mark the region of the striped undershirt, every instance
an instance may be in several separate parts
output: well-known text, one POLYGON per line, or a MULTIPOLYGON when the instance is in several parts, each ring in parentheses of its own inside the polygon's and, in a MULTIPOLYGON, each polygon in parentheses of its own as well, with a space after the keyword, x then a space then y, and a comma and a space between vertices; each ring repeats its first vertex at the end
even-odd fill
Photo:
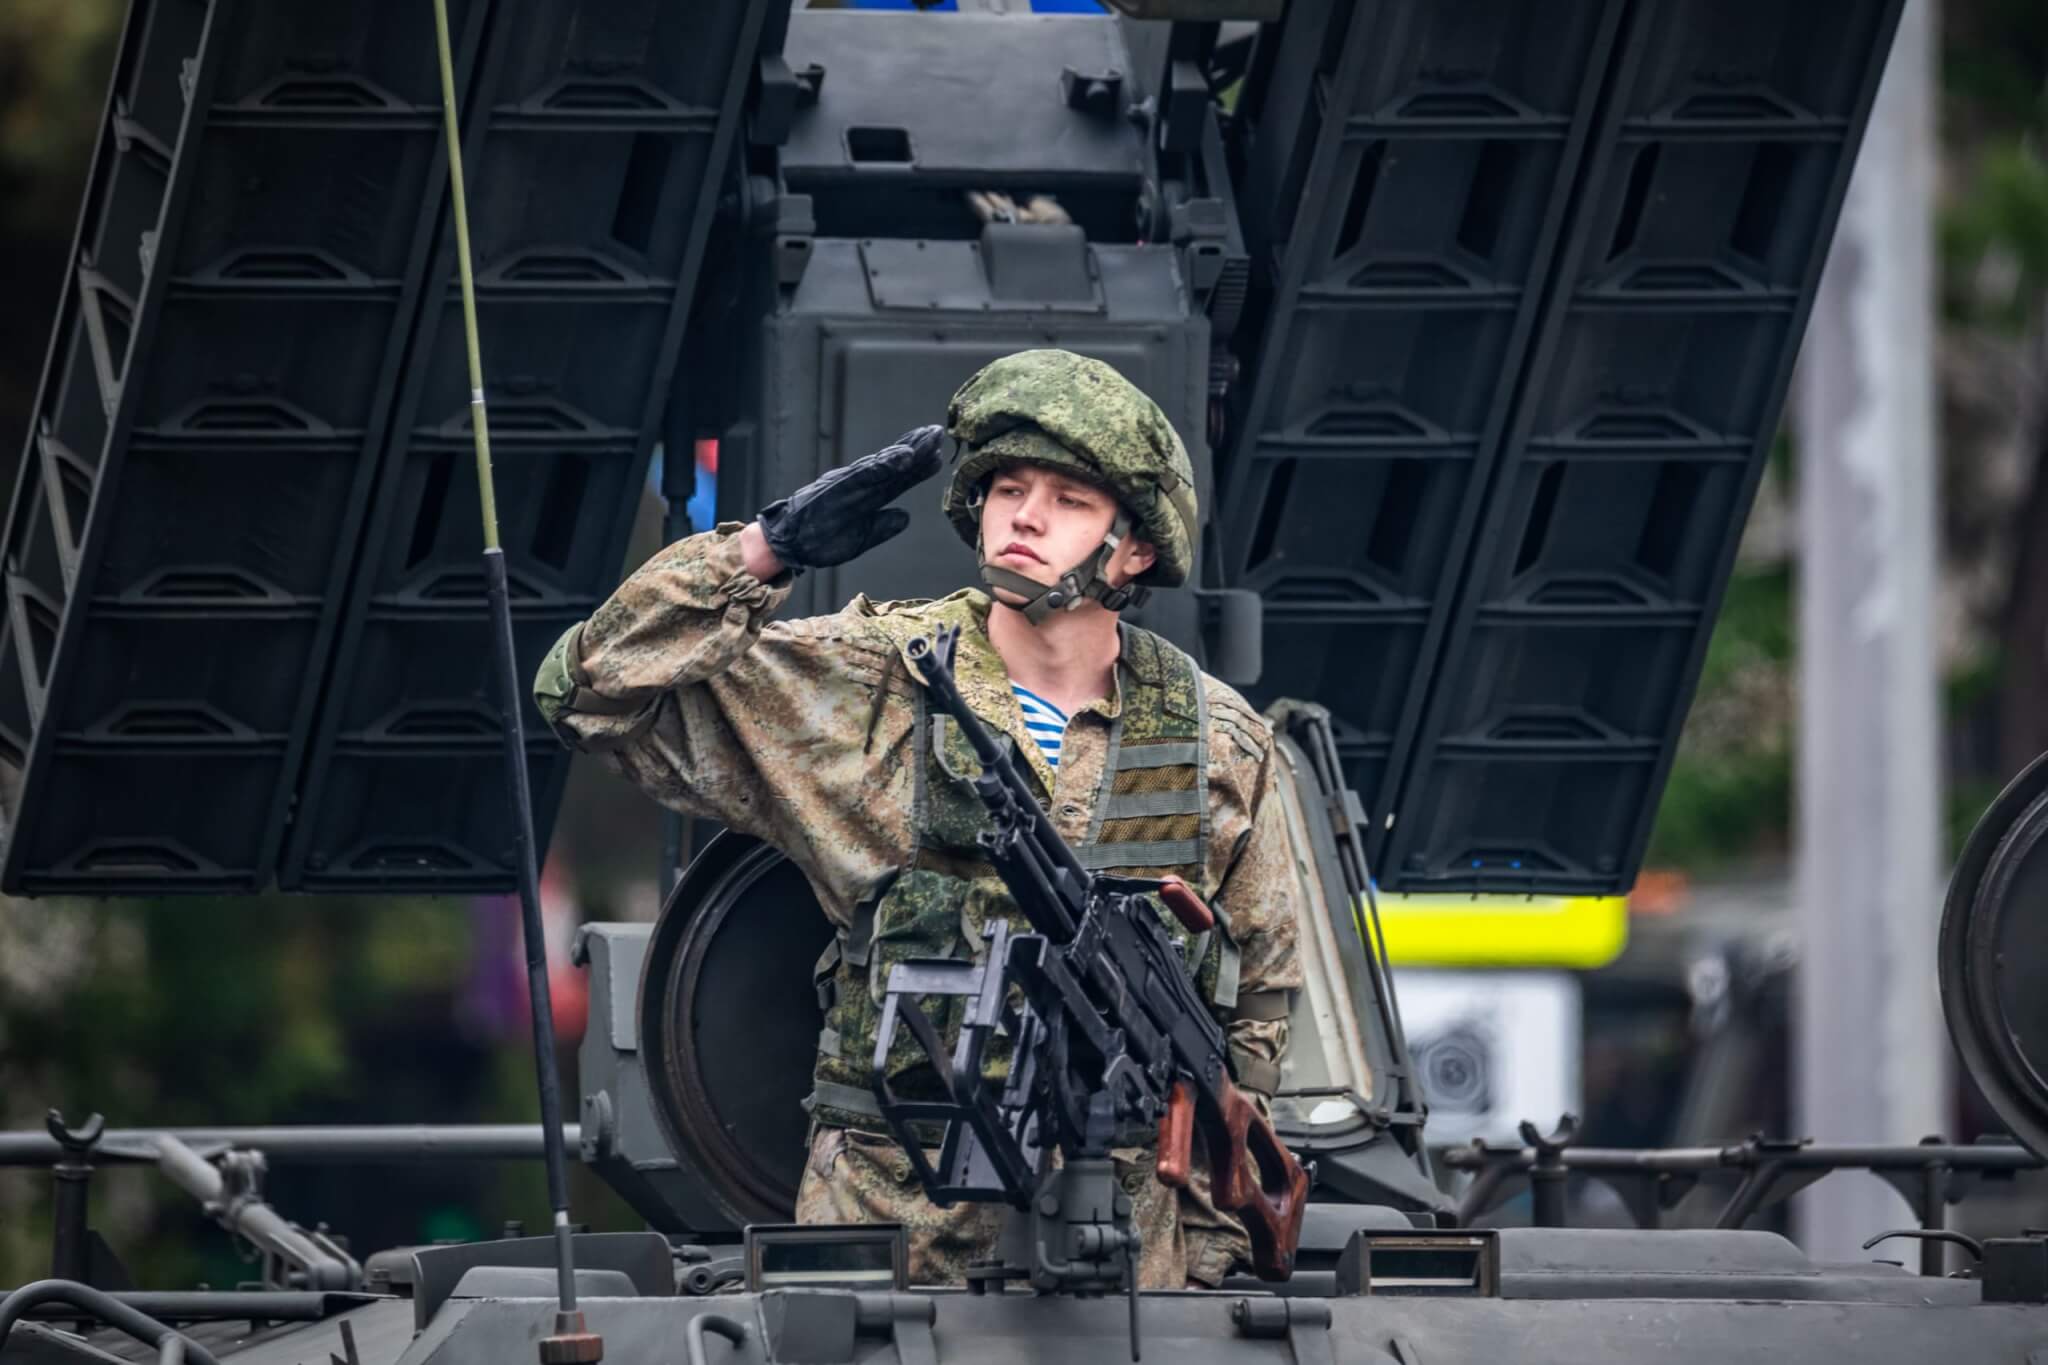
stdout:
POLYGON ((1017 699, 1027 731, 1037 743, 1048 765, 1054 769, 1058 768, 1068 716, 1049 702, 1013 681, 1012 690, 1017 699))

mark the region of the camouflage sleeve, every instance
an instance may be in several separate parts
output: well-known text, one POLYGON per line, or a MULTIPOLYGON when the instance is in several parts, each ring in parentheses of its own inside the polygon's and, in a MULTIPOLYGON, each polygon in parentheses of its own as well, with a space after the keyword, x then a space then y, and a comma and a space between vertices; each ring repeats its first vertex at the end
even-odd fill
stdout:
MULTIPOLYGON (((1251 835, 1220 892, 1240 953, 1239 999, 1286 1000, 1285 994, 1299 989, 1303 981, 1297 941, 1298 883, 1292 874, 1281 806, 1271 789, 1275 780, 1270 757, 1262 772, 1260 794, 1251 835)), ((1248 1082, 1276 1078, 1289 1041, 1289 1020, 1241 1013, 1226 1024, 1233 1065, 1248 1082)), ((1278 1084, 1249 1084, 1258 1099, 1267 1100, 1278 1084)))
MULTIPOLYGON (((1209 680, 1213 857, 1225 867, 1212 900, 1229 924, 1238 954, 1237 1005, 1223 1012, 1232 1068, 1241 1089, 1262 1112, 1270 1113, 1269 1092, 1279 1086, 1280 1064, 1290 1041, 1286 1007, 1303 980, 1297 938, 1302 892, 1293 870, 1282 803, 1277 792, 1279 759, 1268 724, 1227 686, 1209 680)), ((1185 1270, 1188 1283, 1217 1287, 1236 1269, 1250 1267, 1251 1245, 1239 1221, 1216 1208, 1203 1162, 1192 1188, 1183 1192, 1177 1206, 1185 1241, 1185 1270)))
POLYGON ((1215 896, 1238 949, 1237 1007, 1226 1023, 1233 1063, 1242 1085, 1260 1098, 1277 1088, 1278 1070, 1288 1044, 1287 999, 1303 982, 1297 939, 1301 892, 1293 867, 1281 803, 1276 794, 1278 756, 1268 726, 1243 701, 1219 685, 1211 699, 1215 747, 1228 750, 1227 775, 1225 802, 1242 810, 1233 822, 1230 811, 1218 811, 1219 834, 1231 837, 1233 853, 1215 896))
POLYGON ((775 621, 767 619, 788 596, 788 578, 763 583, 743 569, 735 524, 668 546, 637 571, 586 621, 566 634, 544 663, 534 686, 541 711, 564 742, 593 754, 657 802, 761 838, 787 854, 808 877, 826 914, 842 924, 879 881, 901 863, 910 838, 915 768, 907 762, 914 705, 907 681, 891 680, 898 653, 853 604, 839 614, 775 621))
POLYGON ((566 631, 543 662, 534 684, 537 706, 560 739, 573 748, 592 753, 662 804, 773 839, 759 805, 748 794, 765 789, 754 753, 761 736, 748 733, 726 712, 750 690, 735 666, 755 648, 772 611, 788 596, 790 577, 763 583, 744 569, 735 523, 668 545, 627 578, 590 618, 566 631))
POLYGON ((755 643, 770 613, 788 596, 790 577, 764 584, 744 570, 737 534, 741 526, 731 523, 667 546, 632 574, 591 617, 566 631, 543 661, 534 684, 536 705, 559 737, 574 749, 605 750, 629 743, 649 726, 662 699, 674 689, 701 681, 723 670, 755 643))

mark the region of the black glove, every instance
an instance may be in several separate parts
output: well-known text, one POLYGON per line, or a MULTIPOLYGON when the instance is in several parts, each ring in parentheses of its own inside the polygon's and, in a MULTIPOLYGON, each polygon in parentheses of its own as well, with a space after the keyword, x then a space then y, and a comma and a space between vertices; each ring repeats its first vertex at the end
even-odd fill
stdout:
POLYGON ((846 562, 902 532, 910 522, 910 512, 885 505, 941 470, 943 427, 931 424, 908 431, 887 447, 829 472, 789 496, 772 503, 758 514, 766 544, 788 568, 827 567, 846 562))

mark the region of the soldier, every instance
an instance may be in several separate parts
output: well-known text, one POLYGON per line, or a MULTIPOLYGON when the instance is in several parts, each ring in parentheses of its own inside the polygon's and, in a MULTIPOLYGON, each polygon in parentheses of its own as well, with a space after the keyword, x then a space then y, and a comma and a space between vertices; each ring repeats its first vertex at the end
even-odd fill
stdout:
MULTIPOLYGON (((902 1221, 910 1231, 914 1280, 946 1283, 993 1248, 1000 1205, 932 1206, 882 1122, 870 1088, 878 1008, 891 966, 907 957, 977 953, 990 916, 1017 912, 974 842, 985 812, 956 774, 973 766, 959 734, 928 717, 902 652, 912 639, 963 626, 954 665, 962 693, 994 733, 1010 735, 1058 828, 1090 866, 1133 876, 1181 875, 1218 911, 1218 929, 1194 942, 1170 919, 1199 985, 1226 1025, 1237 1084, 1266 1099, 1278 1088, 1290 991, 1299 986, 1295 883, 1275 785, 1273 737, 1259 714, 1175 647, 1117 617, 1148 590, 1187 580, 1198 527, 1191 461, 1161 409, 1108 365, 1054 349, 996 360, 957 391, 947 414, 958 462, 942 503, 958 534, 979 552, 985 585, 930 602, 853 602, 832 616, 771 622, 796 572, 845 562, 903 530, 909 514, 886 504, 940 470, 942 429, 928 425, 772 504, 750 525, 726 524, 663 549, 552 649, 535 682, 539 708, 565 742, 602 758, 666 806, 717 820, 778 847, 803 871, 838 931, 816 974, 826 1018, 808 1107, 813 1121, 797 1216, 811 1222, 902 1221)), ((1143 1244, 1139 1278, 1146 1287, 1214 1286, 1250 1253, 1240 1226, 1212 1206, 1203 1183, 1184 1195, 1160 1187, 1140 1149, 1117 1154, 1143 1244)), ((908 1039, 890 1063, 892 1086, 917 1093, 908 1039)))

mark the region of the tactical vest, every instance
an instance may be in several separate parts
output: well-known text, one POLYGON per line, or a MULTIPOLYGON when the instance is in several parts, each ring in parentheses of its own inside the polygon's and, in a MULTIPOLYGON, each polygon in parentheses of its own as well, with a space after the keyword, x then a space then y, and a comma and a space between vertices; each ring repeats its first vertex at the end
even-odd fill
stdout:
MULTIPOLYGON (((927 707, 919 690, 915 726, 914 848, 911 859, 824 952, 816 980, 825 1019, 808 1107, 816 1121, 884 1132, 872 1089, 872 1060, 890 971, 898 962, 921 957, 976 957, 984 954, 983 928, 1000 915, 1022 933, 1030 928, 975 840, 988 825, 985 807, 968 783, 980 767, 951 719, 927 707)), ((1208 876, 1207 716, 1201 674, 1188 655, 1148 631, 1121 626, 1120 714, 1112 724, 1103 778, 1093 800, 1090 827, 1075 851, 1087 868, 1135 877, 1180 876, 1206 898, 1214 891, 1208 876)), ((1007 701, 1010 680, 986 638, 987 598, 969 590, 917 610, 878 615, 874 622, 900 646, 944 626, 961 626, 956 671, 992 670, 1007 701)), ((1217 929, 1193 937, 1162 906, 1154 905, 1205 997, 1226 1008, 1236 999, 1237 952, 1219 912, 1217 929)), ((907 1097, 937 1097, 937 1081, 905 1029, 887 1059, 892 1090, 907 1097)), ((947 1001, 948 1011, 934 1019, 949 1050, 958 1036, 960 1001, 947 1001)), ((996 1037, 986 1052, 986 1071, 995 1077, 1007 1073, 1007 1040, 996 1037)), ((982 717, 993 733, 1008 736, 1003 717, 982 717)))

